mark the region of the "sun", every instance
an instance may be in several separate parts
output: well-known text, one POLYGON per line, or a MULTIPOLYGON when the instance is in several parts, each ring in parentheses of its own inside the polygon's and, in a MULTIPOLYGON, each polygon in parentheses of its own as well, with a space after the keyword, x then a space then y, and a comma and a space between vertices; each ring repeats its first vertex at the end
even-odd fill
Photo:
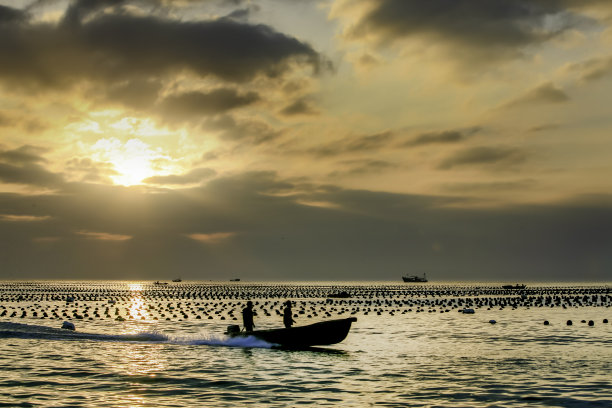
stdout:
POLYGON ((159 168, 159 163, 163 161, 169 161, 169 157, 165 155, 158 149, 154 149, 148 144, 137 138, 133 138, 123 142, 117 138, 104 138, 98 140, 92 147, 93 155, 96 160, 103 161, 112 164, 115 174, 110 176, 114 184, 126 186, 130 186, 142 184, 145 179, 159 174, 164 170, 159 168))
POLYGON ((149 177, 155 176, 155 171, 152 169, 150 160, 145 157, 133 157, 129 158, 119 158, 111 159, 111 163, 113 164, 115 170, 118 174, 111 177, 115 184, 127 186, 142 184, 142 181, 149 177))

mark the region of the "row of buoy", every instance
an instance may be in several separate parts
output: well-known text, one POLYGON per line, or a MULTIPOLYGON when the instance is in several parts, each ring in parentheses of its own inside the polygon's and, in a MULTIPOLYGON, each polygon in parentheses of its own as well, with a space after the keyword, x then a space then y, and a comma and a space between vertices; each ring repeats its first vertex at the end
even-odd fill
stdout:
MULTIPOLYGON (((323 302, 327 305, 337 305, 346 307, 373 308, 405 308, 450 310, 451 309, 475 309, 486 308, 487 310, 498 309, 539 308, 577 308, 589 306, 602 307, 612 307, 612 296, 598 295, 587 300, 572 298, 559 299, 550 301, 546 298, 530 297, 506 298, 479 297, 475 298, 445 298, 441 299, 421 298, 384 299, 355 298, 330 299, 320 298, 301 298, 300 301, 323 302)), ((61 303, 78 305, 79 303, 102 302, 112 305, 132 303, 138 299, 143 301, 172 303, 178 301, 202 303, 224 303, 241 300, 237 299, 215 300, 206 298, 200 299, 183 298, 171 299, 148 298, 137 293, 133 297, 120 299, 112 298, 93 301, 84 300, 69 296, 64 299, 48 301, 42 301, 38 299, 23 299, 0 298, 0 305, 29 304, 52 303, 61 303)), ((263 298, 262 301, 274 303, 274 299, 263 298)), ((281 300, 277 298, 276 302, 281 300)))
MULTIPOLYGON (((112 304, 100 302, 91 304, 84 302, 76 302, 68 304, 35 304, 27 306, 15 305, 0 305, 0 318, 68 319, 83 320, 114 320, 118 321, 135 320, 199 320, 203 319, 212 320, 241 320, 241 310, 245 303, 236 301, 226 302, 170 302, 166 303, 156 302, 148 303, 139 298, 139 303, 117 302, 112 304)), ((318 300, 312 301, 300 300, 294 302, 294 317, 307 319, 337 317, 360 315, 366 316, 370 314, 379 316, 384 314, 391 316, 409 313, 448 313, 451 309, 438 308, 435 304, 429 304, 431 308, 423 307, 408 308, 399 306, 393 303, 383 305, 356 302, 348 304, 318 300)), ((282 316, 282 301, 255 301, 254 311, 263 317, 282 316)), ((459 308, 458 311, 465 314, 476 314, 476 308, 459 308)))
POLYGON ((525 303, 549 305, 610 303, 612 294, 612 289, 606 286, 562 287, 533 287, 517 290, 506 290, 496 287, 462 285, 454 286, 358 285, 325 285, 217 284, 192 284, 154 285, 150 282, 138 284, 118 283, 93 283, 85 285, 65 283, 59 284, 31 283, 0 283, 0 301, 56 301, 60 300, 75 301, 97 301, 103 299, 125 300, 137 294, 150 299, 184 299, 237 300, 281 298, 324 298, 341 292, 347 297, 373 300, 382 299, 429 298, 471 298, 476 299, 491 298, 488 303, 495 305, 515 305, 525 303))

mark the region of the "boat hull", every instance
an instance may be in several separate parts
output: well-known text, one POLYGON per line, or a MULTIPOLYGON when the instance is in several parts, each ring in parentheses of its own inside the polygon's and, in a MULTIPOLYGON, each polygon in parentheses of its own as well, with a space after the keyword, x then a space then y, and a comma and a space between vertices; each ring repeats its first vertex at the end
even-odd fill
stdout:
POLYGON ((402 276, 403 282, 413 282, 424 283, 429 281, 427 279, 423 277, 423 278, 416 276, 410 276, 408 277, 402 276))
POLYGON ((356 321, 356 318, 352 317, 351 318, 339 319, 315 323, 310 325, 288 328, 264 330, 258 330, 250 332, 227 333, 233 337, 239 336, 244 337, 253 336, 269 343, 278 345, 287 348, 304 348, 308 347, 335 344, 344 340, 348 334, 352 323, 356 321))
POLYGON ((517 284, 515 285, 504 285, 503 284, 502 289, 515 289, 513 290, 521 289, 525 289, 526 287, 526 285, 523 285, 517 284))

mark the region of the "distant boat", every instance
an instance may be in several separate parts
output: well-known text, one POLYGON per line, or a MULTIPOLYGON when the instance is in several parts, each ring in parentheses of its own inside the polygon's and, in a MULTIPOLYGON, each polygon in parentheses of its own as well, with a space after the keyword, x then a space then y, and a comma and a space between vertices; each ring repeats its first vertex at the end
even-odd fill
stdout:
POLYGON ((518 284, 514 285, 503 285, 502 288, 505 289, 525 289, 526 287, 526 285, 522 284, 518 284))
POLYGON ((328 294, 327 298, 350 298, 351 296, 348 292, 344 291, 340 292, 337 292, 328 294))
POLYGON ((156 281, 152 284, 157 285, 169 285, 167 284, 169 283, 165 282, 156 281))
POLYGON ((177 279, 173 279, 172 282, 182 282, 182 279, 180 278, 175 278, 177 279))
POLYGON ((234 278, 229 280, 232 282, 236 282, 240 281, 240 278, 234 278))
POLYGON ((339 319, 315 323, 310 325, 287 328, 263 330, 258 330, 249 332, 241 331, 239 325, 232 325, 228 327, 226 334, 232 337, 244 337, 253 336, 272 344, 276 344, 285 348, 305 348, 315 346, 335 344, 344 340, 350 331, 351 324, 357 320, 354 316, 349 318, 339 319))
POLYGON ((415 275, 406 276, 402 276, 403 282, 428 282, 428 281, 425 274, 424 273, 422 277, 415 275))

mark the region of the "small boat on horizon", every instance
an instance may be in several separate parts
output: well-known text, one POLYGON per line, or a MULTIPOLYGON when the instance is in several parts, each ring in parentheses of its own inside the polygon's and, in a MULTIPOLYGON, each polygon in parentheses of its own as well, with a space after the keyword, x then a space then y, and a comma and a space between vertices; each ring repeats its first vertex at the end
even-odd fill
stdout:
POLYGON ((229 282, 239 282, 240 280, 240 278, 234 278, 229 280, 231 281, 229 282))
POLYGON ((165 282, 156 281, 152 284, 157 285, 169 285, 167 284, 169 283, 165 282))
POLYGON ((402 276, 403 282, 428 282, 428 281, 425 274, 425 272, 422 277, 415 275, 406 276, 402 276))
POLYGON ((526 287, 526 285, 524 284, 518 284, 514 285, 503 285, 502 288, 505 289, 525 289, 526 287))
POLYGON ((241 331, 239 325, 232 325, 228 326, 226 334, 231 337, 245 337, 252 336, 270 343, 286 348, 300 349, 314 346, 329 345, 338 343, 344 340, 350 331, 351 324, 357 320, 354 316, 349 318, 338 319, 320 322, 304 326, 300 326, 288 328, 261 330, 257 330, 249 332, 241 331))
POLYGON ((182 279, 180 278, 175 278, 177 279, 173 279, 172 282, 182 282, 182 279))

